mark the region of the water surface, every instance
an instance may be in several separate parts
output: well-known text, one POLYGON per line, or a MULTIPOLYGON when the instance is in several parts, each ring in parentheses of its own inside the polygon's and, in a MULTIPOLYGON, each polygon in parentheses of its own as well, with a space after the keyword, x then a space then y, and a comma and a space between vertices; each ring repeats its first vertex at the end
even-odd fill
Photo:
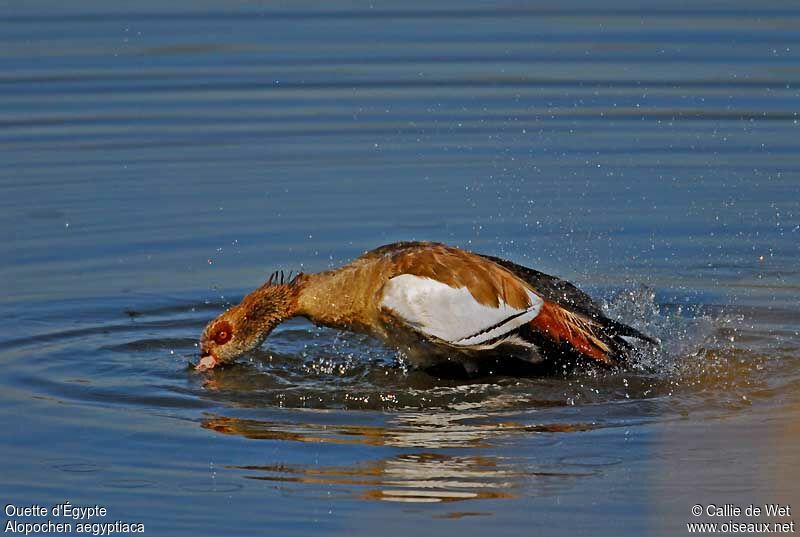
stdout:
POLYGON ((783 1, 716 5, 605 3, 437 5, 406 3, 400 6, 167 2, 142 2, 126 7, 91 1, 73 5, 4 3, 0 29, 0 223, 8 235, 0 245, 2 343, 0 497, 13 504, 105 504, 114 520, 142 521, 151 535, 244 534, 267 531, 301 534, 396 535, 417 527, 446 534, 682 535, 693 504, 800 503, 797 469, 800 299, 799 9, 783 1), (642 354, 631 371, 589 371, 542 378, 439 379, 406 368, 392 351, 373 340, 291 321, 236 366, 200 376, 191 370, 203 324, 260 283, 275 269, 314 271, 336 266, 379 244, 410 239, 437 240, 505 258, 571 279, 603 302, 610 314, 664 340, 660 351, 642 354))

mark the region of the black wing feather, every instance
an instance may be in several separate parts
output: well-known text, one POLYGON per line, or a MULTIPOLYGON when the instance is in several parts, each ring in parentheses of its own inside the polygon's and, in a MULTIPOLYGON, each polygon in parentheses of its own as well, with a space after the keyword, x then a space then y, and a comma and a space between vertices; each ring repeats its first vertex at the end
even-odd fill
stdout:
POLYGON ((620 336, 633 337, 655 345, 659 342, 625 323, 610 319, 603 312, 598 304, 587 294, 568 281, 494 256, 483 255, 481 256, 505 268, 531 285, 538 294, 543 298, 571 311, 582 314, 601 324, 606 335, 616 347, 621 347, 621 354, 630 349, 630 345, 620 336))

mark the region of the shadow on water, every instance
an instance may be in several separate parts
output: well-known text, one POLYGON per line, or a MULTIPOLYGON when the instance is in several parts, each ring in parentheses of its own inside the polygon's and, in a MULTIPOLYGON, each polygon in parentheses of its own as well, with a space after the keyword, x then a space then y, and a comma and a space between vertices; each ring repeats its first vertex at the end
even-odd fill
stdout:
POLYGON ((579 470, 567 463, 545 468, 520 468, 518 461, 487 455, 441 453, 443 449, 464 448, 487 448, 491 439, 513 435, 580 430, 576 425, 560 425, 534 426, 511 422, 484 421, 489 416, 475 413, 401 413, 390 417, 386 424, 381 426, 341 426, 307 423, 282 423, 211 416, 203 421, 202 427, 227 435, 240 435, 248 439, 329 444, 349 444, 403 448, 402 452, 393 451, 391 456, 347 466, 316 466, 274 464, 237 466, 232 468, 244 471, 244 478, 287 483, 309 483, 346 486, 348 494, 365 499, 414 502, 453 501, 508 498, 515 496, 514 490, 520 486, 520 480, 534 477, 549 481, 552 486, 556 480, 575 479, 592 475, 590 469, 579 470))
POLYGON ((481 454, 488 448, 517 436, 528 436, 531 447, 540 449, 560 442, 553 434, 586 431, 597 427, 591 423, 558 423, 536 424, 513 421, 513 413, 504 420, 502 414, 481 412, 482 405, 474 405, 473 412, 394 412, 380 426, 342 425, 304 421, 281 422, 214 416, 203 419, 202 427, 222 434, 269 441, 378 446, 388 448, 391 454, 376 460, 359 461, 350 466, 271 464, 230 467, 241 472, 245 478, 263 481, 340 486, 344 494, 364 499, 400 502, 447 502, 482 499, 512 499, 533 478, 541 492, 555 493, 561 488, 574 486, 578 480, 596 475, 603 467, 620 463, 621 459, 612 460, 601 457, 564 457, 544 463, 534 463, 519 457, 481 454))

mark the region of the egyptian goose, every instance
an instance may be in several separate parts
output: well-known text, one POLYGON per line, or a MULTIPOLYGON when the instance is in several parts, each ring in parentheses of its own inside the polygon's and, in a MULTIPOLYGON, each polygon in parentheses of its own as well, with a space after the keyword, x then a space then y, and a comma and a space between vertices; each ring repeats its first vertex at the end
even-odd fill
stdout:
POLYGON ((229 362, 259 345, 279 323, 300 315, 319 325, 371 334, 400 349, 414 366, 426 369, 445 363, 460 364, 468 372, 477 370, 482 360, 490 356, 509 356, 535 362, 558 356, 569 356, 611 366, 623 364, 633 345, 623 337, 655 342, 636 329, 608 318, 590 297, 568 282, 499 258, 474 253, 441 244, 428 242, 398 242, 369 251, 344 267, 315 274, 301 274, 287 280, 276 273, 263 285, 208 324, 201 337, 201 359, 195 368, 201 372, 229 362))

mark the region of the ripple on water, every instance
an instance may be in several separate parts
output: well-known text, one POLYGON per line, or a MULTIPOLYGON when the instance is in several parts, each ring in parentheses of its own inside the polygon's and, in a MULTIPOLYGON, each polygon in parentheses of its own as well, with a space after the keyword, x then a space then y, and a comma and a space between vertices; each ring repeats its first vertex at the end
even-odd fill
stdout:
POLYGON ((108 488, 119 489, 136 489, 151 488, 156 486, 156 482, 147 480, 135 479, 116 479, 102 482, 101 486, 108 488))
POLYGON ((595 473, 562 471, 550 469, 520 469, 516 461, 494 456, 456 455, 422 451, 406 453, 349 466, 315 466, 278 464, 238 466, 232 468, 242 472, 245 479, 282 483, 301 483, 343 487, 351 496, 371 500, 420 503, 461 501, 479 499, 503 499, 517 496, 525 481, 532 478, 543 481, 549 480, 567 485, 568 478, 574 479, 592 477, 595 473))
MULTIPOLYGON (((576 371, 565 375, 525 378, 498 377, 467 380, 438 379, 403 367, 393 351, 364 336, 340 333, 295 320, 277 329, 263 348, 251 353, 238 364, 199 376, 189 365, 196 357, 196 337, 213 312, 193 304, 137 308, 135 317, 121 310, 107 322, 11 342, 16 363, 7 382, 37 398, 47 398, 67 404, 97 404, 113 408, 137 407, 197 423, 205 431, 262 442, 354 446, 380 450, 352 464, 303 464, 265 460, 263 464, 226 465, 227 479, 179 483, 182 491, 206 494, 235 492, 245 485, 229 478, 235 474, 246 480, 285 484, 323 484, 335 495, 380 501, 429 503, 516 497, 535 478, 539 490, 555 494, 618 466, 623 459, 600 453, 570 453, 548 458, 498 454, 507 446, 524 444, 531 453, 559 453, 563 436, 679 418, 689 413, 719 414, 739 411, 751 404, 748 399, 777 397, 793 384, 770 384, 770 377, 782 363, 755 349, 752 334, 745 348, 737 346, 737 316, 658 303, 650 290, 634 289, 610 298, 609 313, 642 327, 665 343, 660 349, 640 355, 634 367, 626 371, 576 371), (75 356, 92 356, 82 362, 80 378, 75 375, 75 356)), ((89 460, 61 459, 47 462, 60 472, 92 474, 105 469, 89 460)), ((150 488, 156 484, 143 478, 102 481, 104 488, 150 488)), ((293 490, 298 494, 314 494, 314 487, 293 490)))
POLYGON ((620 458, 594 455, 585 455, 578 455, 563 457, 558 461, 567 466, 596 467, 603 467, 616 465, 622 463, 623 459, 620 458))
MULTIPOLYGON (((661 349, 643 351, 630 371, 578 371, 562 376, 522 378, 500 377, 465 380, 436 379, 425 373, 406 369, 393 352, 367 337, 318 328, 296 320, 278 328, 264 347, 251 353, 235 365, 198 375, 189 366, 196 358, 196 338, 212 311, 204 311, 204 305, 180 304, 152 308, 138 307, 135 319, 119 312, 105 324, 83 327, 10 342, 18 367, 13 368, 19 384, 38 395, 76 401, 184 408, 306 408, 352 410, 392 410, 417 409, 462 410, 473 405, 483 411, 522 411, 618 401, 651 401, 657 404, 660 398, 685 394, 676 402, 692 409, 693 399, 701 395, 711 398, 716 389, 723 386, 728 393, 745 391, 752 387, 765 388, 763 371, 773 365, 762 353, 735 347, 736 321, 722 315, 712 316, 689 308, 657 304, 653 291, 641 288, 615 294, 609 301, 609 313, 641 327, 663 342, 661 349), (81 363, 81 376, 75 377, 75 356, 91 354, 93 359, 81 363), (22 360, 35 347, 45 353, 39 360, 22 360)), ((727 410, 742 394, 717 399, 727 410)))
POLYGON ((187 492, 217 494, 230 493, 238 491, 244 488, 244 485, 237 483, 213 480, 209 483, 188 483, 179 485, 180 489, 187 492))
POLYGON ((104 471, 107 468, 103 465, 96 464, 85 460, 67 459, 53 459, 46 461, 52 468, 62 472, 71 473, 92 473, 104 471))

